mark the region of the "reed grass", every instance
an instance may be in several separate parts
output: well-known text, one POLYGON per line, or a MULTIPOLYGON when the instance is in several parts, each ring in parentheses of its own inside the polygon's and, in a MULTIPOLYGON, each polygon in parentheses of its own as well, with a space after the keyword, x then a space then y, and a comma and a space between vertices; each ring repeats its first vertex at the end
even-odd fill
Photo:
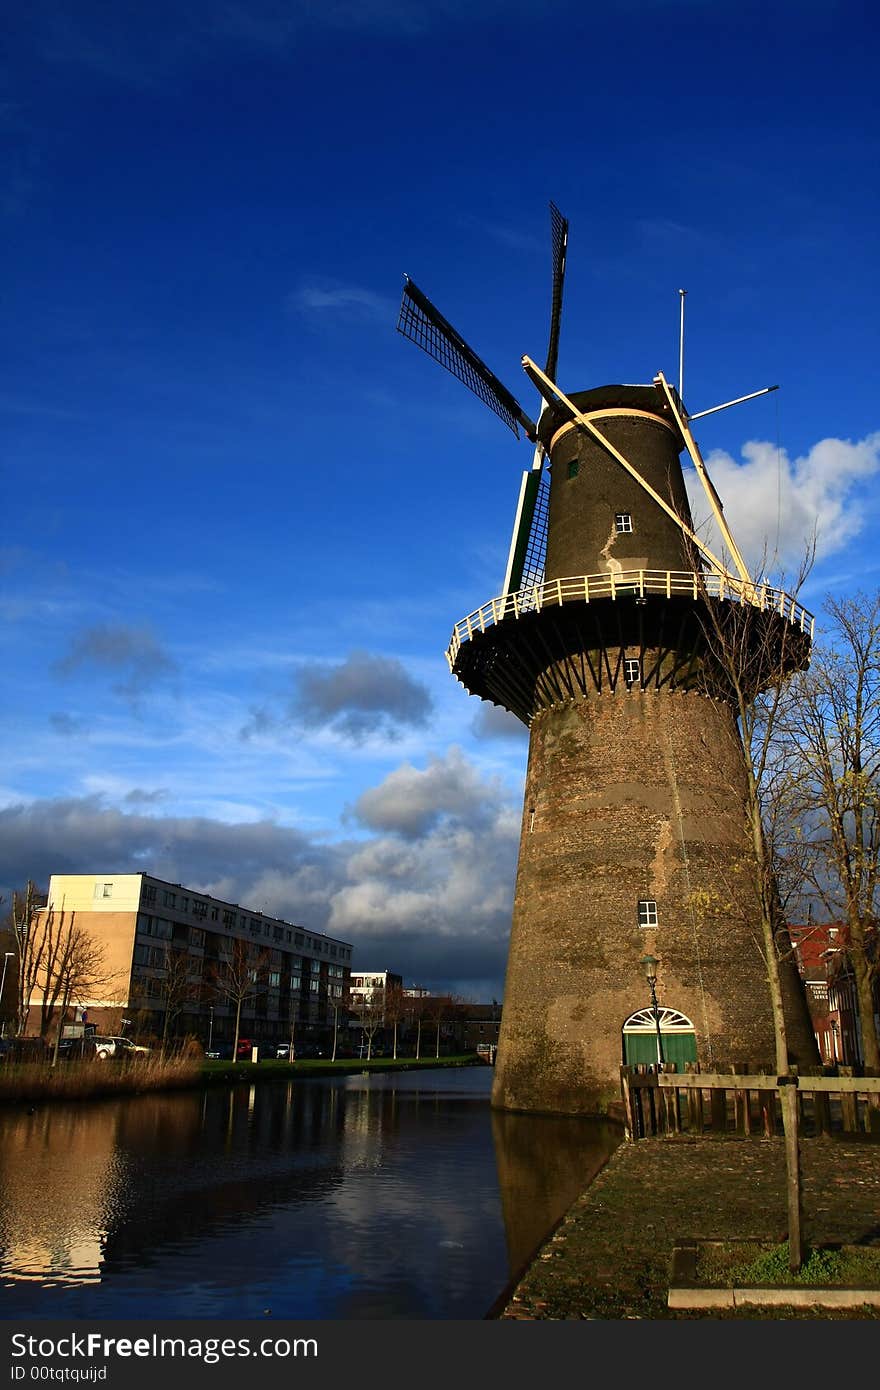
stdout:
POLYGON ((0 1068, 0 1103, 23 1103, 46 1100, 78 1100, 107 1095, 124 1094, 191 1086, 199 1083, 202 1067, 198 1058, 177 1055, 164 1058, 150 1055, 128 1060, 94 1059, 59 1062, 54 1068, 49 1062, 23 1063, 5 1062, 0 1068))

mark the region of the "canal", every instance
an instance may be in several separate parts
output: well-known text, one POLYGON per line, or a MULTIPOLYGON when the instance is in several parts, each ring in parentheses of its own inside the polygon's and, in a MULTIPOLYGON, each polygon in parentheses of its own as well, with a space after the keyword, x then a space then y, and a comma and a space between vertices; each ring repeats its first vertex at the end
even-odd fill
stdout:
POLYGON ((621 1139, 619 1128, 603 1121, 503 1114, 489 1109, 490 1067, 471 1067, 252 1084, 242 1081, 208 1090, 39 1107, 0 1114, 0 1299, 3 1318, 91 1318, 480 1319, 621 1139))

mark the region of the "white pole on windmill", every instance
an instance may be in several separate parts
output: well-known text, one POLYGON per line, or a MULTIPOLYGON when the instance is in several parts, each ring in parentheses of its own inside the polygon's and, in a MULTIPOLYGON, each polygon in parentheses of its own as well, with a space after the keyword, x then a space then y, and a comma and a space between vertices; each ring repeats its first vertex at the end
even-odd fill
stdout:
POLYGON ((688 292, 684 289, 679 289, 680 301, 680 333, 679 358, 678 394, 683 406, 683 380, 684 358, 684 325, 685 297, 688 292))

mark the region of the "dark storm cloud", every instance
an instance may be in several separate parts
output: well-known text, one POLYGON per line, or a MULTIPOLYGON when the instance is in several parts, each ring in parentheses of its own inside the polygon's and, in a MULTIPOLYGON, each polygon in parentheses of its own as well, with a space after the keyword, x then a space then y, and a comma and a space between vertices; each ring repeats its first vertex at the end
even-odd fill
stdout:
POLYGON ((354 743, 362 742, 371 735, 378 734, 394 739, 402 727, 424 727, 432 710, 432 702, 426 687, 409 676, 399 660, 363 651, 354 651, 338 665, 317 664, 302 667, 298 673, 296 694, 290 705, 290 716, 310 728, 327 724, 338 734, 354 743))
POLYGON ((519 739, 525 742, 528 737, 528 729, 516 716, 499 706, 483 703, 479 708, 471 726, 473 734, 478 738, 493 739, 519 739))
POLYGON ((97 669, 119 674, 126 678, 113 686, 116 692, 129 698, 136 696, 141 690, 175 671, 176 665, 150 630, 119 624, 103 624, 84 629, 73 638, 66 654, 55 663, 53 669, 58 676, 70 677, 82 669, 97 669))
POLYGON ((509 930, 520 813, 500 786, 481 779, 456 752, 424 769, 403 768, 402 804, 396 820, 390 808, 396 793, 393 773, 377 791, 368 813, 386 828, 371 838, 330 843, 269 821, 232 825, 200 817, 172 817, 117 810, 98 796, 18 804, 0 810, 0 891, 5 901, 30 878, 45 888, 52 873, 150 873, 339 937, 353 945, 353 963, 363 969, 391 969, 431 989, 500 998, 509 930), (425 809, 431 794, 440 797, 443 807, 433 816, 425 809))
POLYGON ((382 832, 391 832, 407 838, 422 837, 444 818, 454 817, 459 823, 473 828, 485 824, 486 818, 494 813, 497 790, 489 801, 486 783, 481 780, 475 768, 455 749, 444 758, 432 758, 423 770, 406 762, 396 769, 378 786, 367 791, 353 804, 352 813, 365 827, 382 832))

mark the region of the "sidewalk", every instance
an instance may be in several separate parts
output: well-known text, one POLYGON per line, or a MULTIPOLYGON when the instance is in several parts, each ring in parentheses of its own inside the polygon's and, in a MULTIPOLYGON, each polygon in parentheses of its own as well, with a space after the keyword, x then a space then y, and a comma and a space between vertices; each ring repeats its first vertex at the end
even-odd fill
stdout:
MULTIPOLYGON (((683 1239, 769 1238, 781 1242, 787 1238, 784 1147, 782 1138, 660 1138, 621 1144, 598 1176, 576 1201, 557 1230, 541 1248, 498 1317, 519 1320, 557 1319, 830 1318, 880 1318, 880 1310, 671 1310, 666 1306, 672 1247, 683 1239)), ((880 1144, 876 1136, 806 1139, 802 1143, 805 1238, 808 1244, 863 1243, 880 1246, 880 1144)))

